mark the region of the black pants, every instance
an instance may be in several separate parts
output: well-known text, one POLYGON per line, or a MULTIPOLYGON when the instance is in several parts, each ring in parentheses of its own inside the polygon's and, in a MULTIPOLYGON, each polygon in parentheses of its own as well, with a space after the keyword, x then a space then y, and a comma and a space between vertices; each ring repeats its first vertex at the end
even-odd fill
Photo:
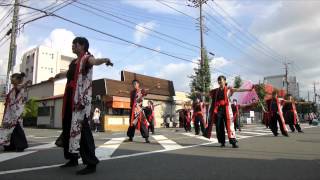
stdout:
POLYGON ((24 132, 19 123, 18 122, 14 129, 11 135, 10 144, 11 145, 5 146, 4 145, 4 149, 8 151, 14 151, 14 150, 18 151, 22 151, 27 148, 28 148, 28 145, 26 137, 24 132))
MULTIPOLYGON (((89 165, 95 165, 99 163, 99 161, 95 155, 95 145, 91 130, 88 122, 88 118, 83 117, 85 118, 82 124, 81 134, 80 145, 80 155, 84 164, 89 165)), ((71 106, 72 94, 72 90, 67 90, 67 94, 68 98, 67 97, 66 107, 65 111, 62 125, 63 129, 62 134, 63 147, 64 151, 64 155, 65 159, 77 161, 79 157, 80 156, 76 153, 70 153, 69 150, 69 143, 71 126, 72 114, 71 106)))
POLYGON ((296 125, 294 122, 294 116, 293 112, 289 111, 291 112, 287 112, 286 114, 286 118, 288 121, 289 126, 292 132, 295 132, 296 129, 299 133, 300 132, 302 131, 300 126, 299 122, 296 122, 296 125))
MULTIPOLYGON (((227 120, 225 107, 223 106, 218 108, 218 112, 216 116, 216 135, 219 143, 224 144, 225 144, 225 130, 227 127, 227 120)), ((230 144, 236 144, 236 142, 237 142, 235 138, 230 138, 229 141, 230 144)), ((231 121, 230 123, 232 123, 231 121)))
POLYGON ((149 130, 154 134, 155 133, 154 128, 154 123, 155 125, 154 120, 154 118, 152 118, 149 122, 148 132, 149 130))
POLYGON ((197 136, 200 132, 199 133, 200 129, 201 127, 201 131, 204 136, 205 132, 205 128, 204 123, 202 117, 203 116, 199 116, 199 115, 195 117, 194 128, 195 126, 195 133, 197 136))
MULTIPOLYGON (((149 133, 148 129, 145 125, 145 124, 141 122, 140 125, 140 132, 143 138, 147 138, 149 137, 149 133)), ((132 125, 131 127, 130 125, 127 131, 127 136, 131 138, 133 138, 135 134, 135 132, 136 126, 132 125)))
POLYGON ((241 130, 240 118, 238 117, 236 118, 235 119, 234 128, 236 132, 237 128, 240 132, 241 130))
MULTIPOLYGON (((89 165, 95 165, 99 163, 99 161, 95 155, 95 145, 91 130, 87 120, 85 120, 82 124, 81 135, 80 142, 80 157, 81 157, 84 164, 89 165)), ((71 160, 77 161, 79 157, 79 155, 76 153, 70 153, 69 150, 69 141, 70 136, 65 135, 66 132, 63 132, 64 136, 63 140, 64 154, 65 158, 71 160), (69 138, 65 139, 67 137, 69 137, 69 138)), ((70 129, 69 132, 68 134, 70 134, 70 129)))
POLYGON ((281 133, 286 136, 288 135, 287 131, 285 130, 283 126, 284 126, 286 125, 282 123, 281 119, 279 114, 275 112, 273 112, 271 117, 269 126, 275 137, 276 136, 278 135, 278 122, 279 122, 281 133))
POLYGON ((185 131, 187 132, 191 132, 191 122, 189 121, 188 123, 187 120, 184 120, 184 123, 183 123, 185 131))

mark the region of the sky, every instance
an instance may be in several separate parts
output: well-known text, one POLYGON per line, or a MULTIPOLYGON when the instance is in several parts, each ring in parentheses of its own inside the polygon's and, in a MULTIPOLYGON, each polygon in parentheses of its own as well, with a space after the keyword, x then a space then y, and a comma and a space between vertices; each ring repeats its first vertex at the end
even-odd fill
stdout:
MULTIPOLYGON (((110 68, 103 65, 94 67, 94 79, 105 78, 120 80, 120 71, 125 70, 166 79, 174 81, 175 90, 188 92, 190 79, 199 57, 199 9, 191 6, 186 0, 79 0, 55 12, 58 15, 91 28, 90 30, 54 17, 46 17, 27 24, 22 28, 21 24, 41 15, 32 10, 21 7, 19 15, 20 29, 17 41, 17 65, 21 60, 22 54, 28 50, 39 45, 45 45, 69 53, 71 52, 71 44, 74 37, 83 36, 89 39, 91 53, 98 57, 109 57, 114 63, 114 67, 110 68), (143 49, 141 45, 153 50, 143 49), (112 38, 116 37, 128 42, 112 38), (167 56, 161 53, 170 54, 167 56)), ((204 36, 204 42, 206 49, 215 55, 209 55, 211 62, 212 83, 216 86, 216 79, 218 75, 225 75, 231 84, 235 76, 240 75, 245 81, 259 82, 266 76, 284 74, 284 61, 289 63, 289 76, 296 76, 300 85, 302 97, 306 98, 308 91, 313 92, 313 82, 319 83, 320 72, 319 50, 320 46, 320 0, 217 0, 204 3, 203 13, 206 32, 204 36)), ((23 4, 41 9, 50 10, 50 5, 57 5, 61 3, 69 3, 61 0, 22 0, 23 4)), ((7 61, 8 57, 9 41, 3 43, 6 38, 0 42, 0 75, 6 74, 7 61)), ((11 14, 7 19, 2 20, 10 10, 10 6, 0 6, 0 40, 4 36, 10 25, 11 14)), ((0 4, 10 3, 14 0, 0 0, 0 4)), ((18 71, 18 66, 14 69, 18 71)))

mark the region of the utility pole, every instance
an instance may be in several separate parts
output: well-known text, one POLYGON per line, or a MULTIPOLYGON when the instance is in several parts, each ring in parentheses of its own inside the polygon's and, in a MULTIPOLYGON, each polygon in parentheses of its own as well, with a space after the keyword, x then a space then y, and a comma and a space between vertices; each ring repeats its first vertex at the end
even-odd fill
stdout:
POLYGON ((308 102, 310 102, 310 95, 308 90, 308 102))
POLYGON ((11 34, 11 38, 9 50, 9 54, 7 70, 6 85, 6 93, 8 93, 10 89, 10 76, 13 68, 16 62, 16 48, 17 48, 16 44, 16 40, 18 28, 18 22, 19 6, 20 0, 15 0, 13 14, 12 23, 11 34))
POLYGON ((314 82, 313 86, 314 84, 314 100, 315 104, 317 103, 316 100, 317 102, 317 98, 316 95, 317 97, 316 90, 316 83, 314 82))
POLYGON ((288 73, 288 65, 291 64, 286 62, 284 63, 285 69, 285 75, 286 89, 287 94, 289 94, 289 88, 288 73))
POLYGON ((197 8, 199 8, 199 12, 200 18, 199 16, 200 33, 200 67, 202 75, 202 88, 203 94, 205 91, 205 84, 204 67, 204 40, 203 36, 204 30, 204 24, 203 19, 204 19, 202 14, 203 8, 202 10, 203 6, 202 5, 206 3, 207 3, 208 0, 188 0, 189 2, 193 4, 194 5, 189 5, 189 6, 197 8))

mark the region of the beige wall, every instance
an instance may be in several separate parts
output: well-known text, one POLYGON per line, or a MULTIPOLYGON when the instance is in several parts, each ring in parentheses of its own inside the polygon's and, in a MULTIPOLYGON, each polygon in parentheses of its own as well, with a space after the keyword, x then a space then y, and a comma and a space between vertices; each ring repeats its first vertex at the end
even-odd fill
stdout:
POLYGON ((38 116, 37 121, 37 126, 44 126, 52 128, 62 128, 62 118, 61 120, 62 110, 63 98, 59 98, 57 99, 41 101, 39 103, 39 107, 50 107, 50 115, 46 116, 38 116))
POLYGON ((74 58, 75 60, 75 56, 74 55, 72 56, 68 56, 62 55, 60 56, 61 58, 59 68, 60 68, 59 71, 62 72, 68 70, 69 66, 69 65, 74 58))
POLYGON ((0 101, 0 125, 1 127, 3 116, 5 106, 3 101, 0 101))
POLYGON ((39 99, 53 96, 54 89, 53 87, 53 83, 54 82, 51 81, 47 82, 31 86, 28 90, 28 98, 34 98, 39 99))
POLYGON ((58 98, 60 99, 55 99, 54 104, 54 128, 62 128, 62 110, 63 102, 63 98, 58 98))
POLYGON ((53 94, 54 96, 64 94, 65 86, 67 82, 67 79, 65 78, 57 80, 54 82, 54 89, 53 94))

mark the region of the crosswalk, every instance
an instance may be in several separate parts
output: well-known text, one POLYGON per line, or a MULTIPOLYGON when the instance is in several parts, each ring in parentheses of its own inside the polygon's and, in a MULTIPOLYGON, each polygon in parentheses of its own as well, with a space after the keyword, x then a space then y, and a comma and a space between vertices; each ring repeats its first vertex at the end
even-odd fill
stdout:
MULTIPOLYGON (((135 137, 134 142, 126 142, 127 137, 123 137, 105 138, 104 142, 96 142, 97 147, 96 150, 96 156, 101 160, 108 160, 113 159, 126 158, 148 154, 165 152, 188 148, 201 146, 214 144, 219 143, 214 132, 212 133, 212 137, 208 139, 202 136, 191 133, 184 132, 180 129, 178 132, 164 133, 150 136, 151 144, 144 143, 143 137, 139 136, 135 137)), ((51 150, 61 151, 61 148, 55 147, 54 141, 50 141, 52 142, 43 143, 39 145, 34 145, 30 147, 23 152, 13 152, 9 153, 5 152, 0 152, 0 174, 10 173, 12 171, 1 171, 1 164, 7 161, 11 160, 18 161, 23 157, 37 153, 41 151, 51 150)), ((250 138, 260 136, 265 136, 272 135, 271 131, 263 126, 253 126, 251 127, 243 128, 241 132, 238 131, 236 135, 238 140, 250 138)), ((313 127, 305 124, 301 126, 304 129, 313 127)), ((48 168, 57 166, 57 164, 46 166, 48 168)))

